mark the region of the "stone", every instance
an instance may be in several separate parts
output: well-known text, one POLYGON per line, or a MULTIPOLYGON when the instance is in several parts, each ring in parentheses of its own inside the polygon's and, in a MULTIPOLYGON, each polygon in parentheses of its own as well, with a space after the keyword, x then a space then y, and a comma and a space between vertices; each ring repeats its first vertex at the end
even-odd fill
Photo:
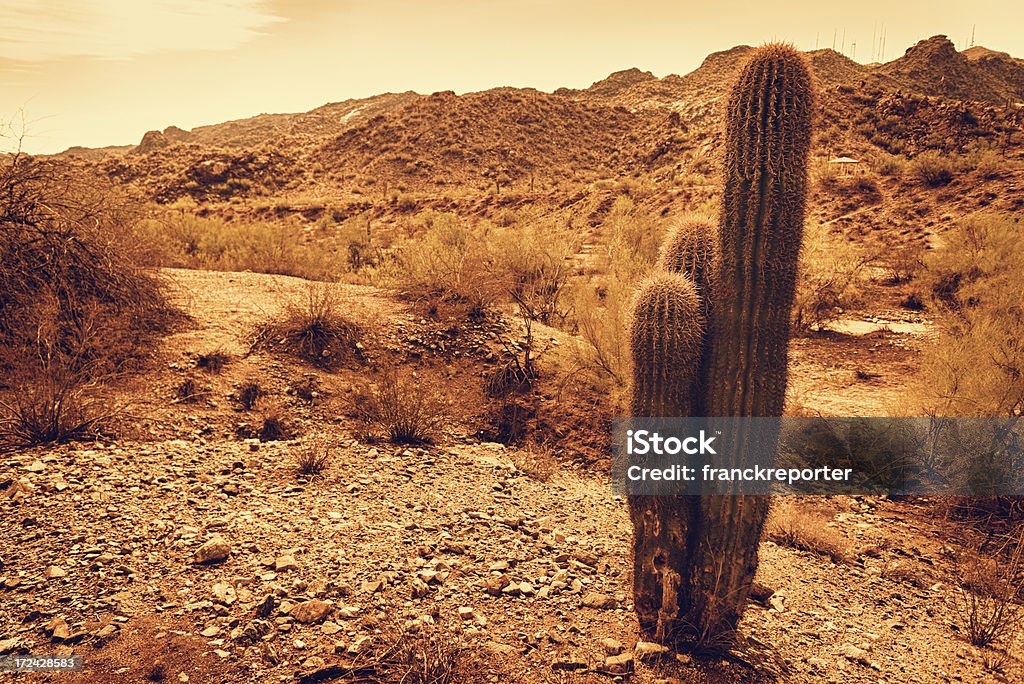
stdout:
POLYGON ((626 652, 618 655, 607 657, 604 662, 604 671, 608 674, 616 676, 623 676, 628 675, 632 672, 634 663, 634 656, 630 653, 626 652))
POLYGON ((313 599, 294 605, 289 614, 292 618, 299 622, 306 624, 314 624, 323 622, 330 613, 332 609, 331 605, 318 599, 313 599))
POLYGON ((618 641, 612 638, 602 638, 600 644, 605 653, 612 656, 621 654, 625 649, 623 645, 618 641))
POLYGON ((62 641, 68 639, 72 633, 69 625, 63 617, 57 616, 50 621, 47 626, 47 630, 50 631, 53 641, 62 641))
POLYGON ((639 641, 634 648, 634 654, 639 661, 646 662, 656 660, 669 652, 669 647, 653 642, 639 641))
POLYGON ((591 608, 602 610, 612 609, 616 607, 616 600, 611 596, 597 592, 592 591, 584 594, 582 601, 582 605, 591 608))
POLYGON ((217 636, 221 631, 219 627, 215 625, 211 625, 200 632, 200 635, 206 638, 212 638, 217 636))
POLYGON ((340 625, 332 621, 325 621, 320 627, 321 632, 326 635, 333 635, 339 633, 342 629, 340 625))
POLYGON ((275 561, 274 566, 275 572, 280 572, 294 570, 298 569, 298 563, 292 555, 285 554, 280 556, 275 561))
POLYGON ((196 564, 209 564, 223 562, 228 558, 231 552, 231 548, 223 538, 219 535, 214 535, 197 550, 193 562, 196 564))
POLYGON ((49 579, 61 578, 66 576, 67 572, 58 566, 50 565, 44 572, 44 576, 49 579))
POLYGON ((31 465, 25 466, 23 470, 26 472, 38 474, 44 472, 46 468, 45 464, 40 460, 36 459, 31 465))

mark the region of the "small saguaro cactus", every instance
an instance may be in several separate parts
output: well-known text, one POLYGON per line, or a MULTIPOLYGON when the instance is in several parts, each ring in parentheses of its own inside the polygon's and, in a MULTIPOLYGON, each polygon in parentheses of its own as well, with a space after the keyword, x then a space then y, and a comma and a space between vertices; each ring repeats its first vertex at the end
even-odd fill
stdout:
MULTIPOLYGON (((658 271, 641 285, 634 299, 629 326, 629 340, 633 357, 632 416, 672 416, 692 414, 695 409, 692 403, 696 398, 693 390, 701 359, 705 334, 705 321, 702 303, 695 285, 685 274, 658 271)), ((665 640, 677 614, 663 615, 664 610, 678 611, 677 593, 687 580, 677 572, 682 565, 685 536, 693 520, 693 502, 687 497, 632 496, 629 500, 630 515, 636 532, 634 539, 634 592, 638 617, 645 632, 665 640)))
MULTIPOLYGON (((658 263, 662 269, 687 274, 695 282, 705 326, 700 358, 693 365, 690 400, 670 404, 636 396, 652 391, 653 382, 636 377, 641 371, 657 378, 674 372, 681 354, 691 355, 689 339, 684 352, 672 351, 659 361, 644 357, 634 372, 633 415, 667 417, 756 417, 781 415, 786 391, 790 317, 803 227, 814 93, 806 58, 790 46, 773 44, 757 49, 745 65, 731 93, 726 120, 723 202, 716 236, 708 223, 690 219, 669 237, 658 263), (661 409, 662 413, 638 412, 661 409)), ((716 646, 729 639, 743 611, 758 562, 758 546, 769 501, 762 496, 726 495, 698 497, 633 497, 629 503, 637 538, 634 545, 634 595, 642 630, 653 639, 716 646), (649 536, 672 545, 654 563, 649 556, 649 536), (663 499, 659 502, 639 502, 640 498, 663 499)), ((739 453, 721 453, 723 467, 738 462, 739 453)), ((631 333, 633 344, 645 337, 631 333)))

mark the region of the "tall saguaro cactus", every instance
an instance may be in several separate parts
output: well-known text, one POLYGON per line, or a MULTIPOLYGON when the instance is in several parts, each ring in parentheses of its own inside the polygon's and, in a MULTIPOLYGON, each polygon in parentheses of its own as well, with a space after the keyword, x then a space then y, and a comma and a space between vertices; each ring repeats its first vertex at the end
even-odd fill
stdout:
MULTIPOLYGON (((661 412, 660 416, 756 417, 781 415, 786 391, 789 330, 805 210, 807 163, 810 147, 814 87, 805 57, 789 46, 774 44, 757 49, 744 67, 730 96, 726 122, 723 201, 716 241, 697 223, 672 236, 662 253, 661 267, 698 278, 706 329, 700 360, 695 362, 690 389, 692 397, 672 413, 661 412)), ((641 625, 648 636, 664 641, 694 640, 714 644, 732 633, 743 611, 758 562, 758 546, 769 503, 763 496, 718 495, 702 497, 633 497, 630 507, 637 538, 634 548, 634 594, 641 625), (671 529, 673 546, 656 559, 640 554, 651 546, 642 539, 671 529), (679 499, 643 503, 642 498, 679 499)), ((634 408, 652 406, 635 394, 649 392, 647 383, 634 381, 634 408)), ((738 461, 743 439, 730 442, 733 453, 720 454, 726 465, 738 461)), ((666 373, 646 360, 634 373, 666 373)), ((678 352, 664 356, 663 364, 675 364, 678 352)))

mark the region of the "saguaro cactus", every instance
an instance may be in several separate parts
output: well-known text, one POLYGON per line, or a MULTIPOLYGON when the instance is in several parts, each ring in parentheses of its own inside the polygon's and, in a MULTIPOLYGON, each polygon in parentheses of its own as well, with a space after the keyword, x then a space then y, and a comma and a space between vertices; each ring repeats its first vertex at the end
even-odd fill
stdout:
MULTIPOLYGON (((755 50, 731 92, 726 123, 723 203, 711 268, 695 268, 694 264, 707 264, 707 240, 693 239, 697 231, 674 235, 662 254, 662 267, 689 273, 703 280, 699 287, 707 329, 692 386, 694 397, 666 416, 754 417, 781 415, 786 390, 789 329, 804 216, 813 101, 812 81, 805 57, 789 46, 773 44, 755 50)), ((769 504, 766 497, 730 495, 645 504, 645 508, 662 516, 659 524, 637 524, 636 512, 642 504, 630 502, 638 538, 669 527, 676 546, 658 567, 650 567, 643 558, 635 557, 634 595, 642 627, 648 635, 665 641, 692 640, 714 644, 731 634, 741 616, 757 565, 758 544, 769 504), (645 616, 654 602, 662 619, 652 624, 645 616), (678 590, 652 595, 651 587, 669 583, 678 590), (655 577, 643 577, 646 567, 655 577)), ((719 454, 728 463, 737 461, 742 440, 731 442, 734 453, 719 454)), ((634 396, 634 409, 654 406, 634 396)), ((634 383, 634 392, 648 392, 647 384, 634 383)), ((663 364, 673 364, 678 354, 664 359, 663 364)), ((635 552, 645 546, 638 539, 635 552)), ((651 368, 654 375, 667 371, 651 368)))

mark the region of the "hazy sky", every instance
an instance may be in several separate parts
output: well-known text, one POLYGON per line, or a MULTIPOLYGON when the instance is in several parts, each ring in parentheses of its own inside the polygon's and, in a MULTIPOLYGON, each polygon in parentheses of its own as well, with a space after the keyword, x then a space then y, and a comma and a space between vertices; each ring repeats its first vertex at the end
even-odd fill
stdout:
POLYGON ((585 87, 617 70, 635 66, 661 76, 694 70, 709 52, 776 39, 789 40, 802 49, 841 46, 845 29, 845 53, 863 62, 871 61, 884 23, 886 35, 885 59, 893 59, 917 40, 944 33, 963 49, 976 25, 976 43, 1024 58, 1024 3, 1014 0, 862 0, 851 2, 780 0, 776 2, 621 0, 0 0, 0 118, 19 127, 23 115, 28 129, 23 147, 31 152, 55 152, 74 145, 136 144, 146 131, 174 124, 185 128, 268 112, 306 111, 327 102, 407 90, 468 92, 501 85, 530 86, 549 91, 561 86, 585 87))

